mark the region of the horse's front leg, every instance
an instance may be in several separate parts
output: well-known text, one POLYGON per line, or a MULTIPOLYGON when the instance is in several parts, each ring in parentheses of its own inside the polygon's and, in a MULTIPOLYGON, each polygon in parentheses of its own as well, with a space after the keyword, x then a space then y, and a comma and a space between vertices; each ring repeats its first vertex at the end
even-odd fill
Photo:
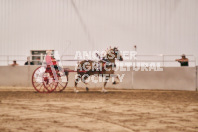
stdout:
POLYGON ((114 74, 114 76, 111 76, 115 79, 114 80, 112 84, 118 84, 120 81, 119 77, 117 77, 119 76, 114 74))
POLYGON ((90 75, 86 74, 82 77, 82 81, 86 86, 86 91, 89 91, 88 85, 89 85, 87 81, 86 83, 86 81, 89 76, 90 75))
POLYGON ((105 80, 104 84, 102 88, 102 92, 108 92, 105 88, 106 85, 109 79, 109 77, 105 77, 105 79, 103 80, 105 80))

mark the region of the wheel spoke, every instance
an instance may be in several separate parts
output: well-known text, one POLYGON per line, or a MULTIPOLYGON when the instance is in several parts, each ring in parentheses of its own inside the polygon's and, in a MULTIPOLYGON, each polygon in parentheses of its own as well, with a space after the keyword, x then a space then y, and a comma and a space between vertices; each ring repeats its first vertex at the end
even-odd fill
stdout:
POLYGON ((60 82, 59 84, 63 87, 64 87, 60 82))
POLYGON ((43 86, 42 84, 38 90, 40 91, 42 86, 43 86))
POLYGON ((41 85, 42 83, 35 86, 36 87, 37 87, 41 85))

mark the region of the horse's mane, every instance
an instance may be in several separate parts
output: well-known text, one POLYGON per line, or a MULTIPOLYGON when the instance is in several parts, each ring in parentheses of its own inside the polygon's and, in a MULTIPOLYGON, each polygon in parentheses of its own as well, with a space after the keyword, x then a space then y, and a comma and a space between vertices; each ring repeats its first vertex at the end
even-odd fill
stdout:
POLYGON ((107 48, 105 56, 106 56, 108 53, 109 55, 112 50, 115 51, 115 49, 119 49, 116 47, 112 47, 114 48, 109 47, 111 48, 107 48))

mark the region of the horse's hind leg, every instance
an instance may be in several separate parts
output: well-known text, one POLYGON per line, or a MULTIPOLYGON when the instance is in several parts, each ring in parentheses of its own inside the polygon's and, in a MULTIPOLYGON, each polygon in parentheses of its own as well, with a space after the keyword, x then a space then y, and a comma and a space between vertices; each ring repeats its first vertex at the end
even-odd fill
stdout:
POLYGON ((75 91, 76 93, 80 91, 77 90, 77 86, 79 82, 81 79, 82 78, 78 75, 75 81, 74 93, 75 91))
POLYGON ((108 92, 105 88, 106 85, 109 79, 109 77, 105 77, 105 81, 103 87, 102 88, 102 92, 108 92))

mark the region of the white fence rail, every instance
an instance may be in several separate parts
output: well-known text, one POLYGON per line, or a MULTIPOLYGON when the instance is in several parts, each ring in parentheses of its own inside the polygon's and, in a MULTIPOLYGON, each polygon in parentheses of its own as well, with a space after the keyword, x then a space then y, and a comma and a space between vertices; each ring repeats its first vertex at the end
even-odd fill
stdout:
MULTIPOLYGON (((136 55, 136 58, 138 59, 129 60, 125 60, 122 62, 120 63, 126 63, 130 62, 138 64, 136 63, 139 63, 144 62, 149 64, 149 63, 153 62, 158 63, 163 67, 178 67, 181 65, 174 59, 178 59, 182 57, 179 55, 165 55, 161 54, 159 55, 136 55)), ((9 65, 13 63, 13 60, 16 60, 19 65, 25 65, 23 64, 27 61, 27 57, 29 56, 23 55, 0 55, 0 65, 2 66, 9 65)), ((80 61, 84 59, 73 59, 76 57, 73 55, 62 55, 60 58, 63 65, 64 66, 73 66, 75 65, 80 61)), ((193 55, 186 55, 186 56, 189 60, 189 66, 191 67, 195 67, 196 65, 196 57, 193 55)), ((32 60, 30 61, 36 62, 40 61, 40 62, 44 61, 42 60, 43 56, 41 55, 33 55, 29 57, 32 58, 33 56, 37 56, 41 58, 41 60, 32 60)))
MULTIPOLYGON (((165 55, 159 54, 161 55, 136 55, 136 61, 135 59, 131 60, 125 60, 122 62, 119 63, 126 63, 128 62, 137 63, 135 64, 143 62, 148 63, 148 64, 152 62, 158 63, 161 65, 159 66, 166 67, 179 67, 180 65, 181 64, 174 60, 176 59, 180 59, 181 57, 181 55, 165 55)), ((76 64, 77 64, 78 61, 82 61, 79 59, 80 60, 75 60, 74 57, 74 55, 63 55, 61 56, 61 60, 63 64, 64 65, 68 65, 72 66, 76 64)), ((196 65, 196 57, 193 55, 186 55, 186 56, 189 60, 189 66, 191 67, 195 67, 196 65)))

